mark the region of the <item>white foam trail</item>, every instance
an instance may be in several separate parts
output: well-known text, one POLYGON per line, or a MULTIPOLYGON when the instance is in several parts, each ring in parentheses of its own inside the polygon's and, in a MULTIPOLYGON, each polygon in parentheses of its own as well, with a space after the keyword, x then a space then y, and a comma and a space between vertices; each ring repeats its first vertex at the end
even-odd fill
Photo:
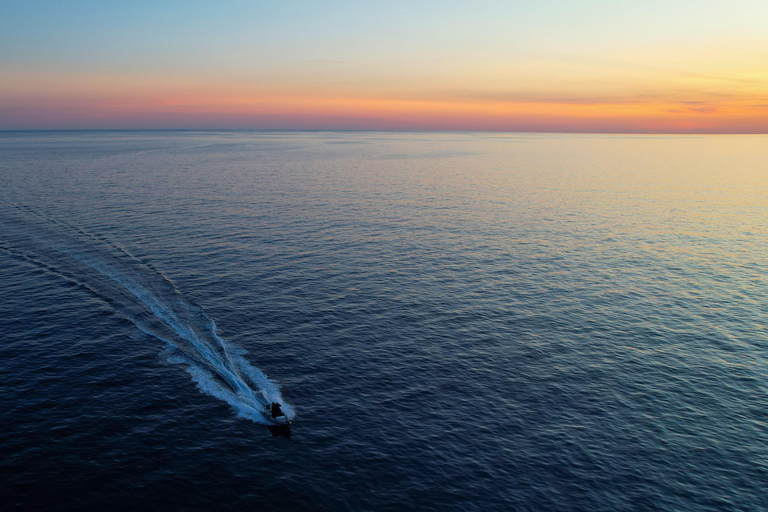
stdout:
MULTIPOLYGON (((186 365, 186 370, 201 391, 229 403, 243 417, 259 423, 268 423, 259 412, 263 405, 274 401, 282 404, 287 417, 292 418, 295 412, 282 398, 278 385, 244 358, 245 350, 216 335, 214 322, 205 316, 200 307, 189 304, 162 275, 146 283, 155 285, 159 292, 154 292, 137 280, 154 276, 134 259, 131 270, 137 278, 115 268, 126 264, 107 253, 102 257, 94 256, 94 248, 72 237, 46 231, 43 227, 30 231, 29 226, 21 226, 26 239, 35 242, 34 247, 26 247, 31 250, 44 246, 66 256, 108 278, 121 294, 108 293, 110 301, 122 315, 130 320, 142 331, 163 341, 172 349, 166 353, 168 362, 186 365), (143 306, 144 314, 151 313, 151 319, 142 318, 142 314, 133 314, 131 305, 117 295, 122 295, 143 306), (106 263, 105 259, 113 259, 115 264, 106 263)), ((106 290, 93 279, 89 283, 87 274, 73 267, 69 270, 91 288, 106 290)))
MULTIPOLYGON (((188 324, 184 323, 171 309, 143 286, 109 266, 86 255, 78 254, 75 250, 58 249, 100 272, 125 288, 148 307, 156 316, 193 346, 202 357, 202 361, 187 361, 187 370, 202 391, 225 401, 237 409, 243 417, 264 419, 255 408, 272 401, 283 402, 276 384, 267 378, 262 371, 254 367, 239 354, 230 354, 227 349, 231 344, 212 333, 223 349, 222 353, 218 353, 205 341, 199 338, 188 324), (194 363, 205 363, 231 386, 236 393, 231 392, 220 386, 206 368, 194 363), (259 399, 237 370, 242 371, 257 388, 264 400, 259 399)), ((293 410, 287 405, 285 409, 286 414, 293 410)))

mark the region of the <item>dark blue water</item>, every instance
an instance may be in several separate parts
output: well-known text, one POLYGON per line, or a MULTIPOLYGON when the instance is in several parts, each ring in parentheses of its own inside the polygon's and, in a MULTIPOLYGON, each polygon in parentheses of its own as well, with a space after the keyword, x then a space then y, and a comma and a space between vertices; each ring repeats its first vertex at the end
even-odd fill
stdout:
POLYGON ((460 134, 180 132, 0 133, 0 510, 518 510, 523 511, 768 510, 768 138, 764 136, 654 137, 460 134), (270 428, 252 408, 249 395, 282 400, 295 419, 290 430, 270 428))

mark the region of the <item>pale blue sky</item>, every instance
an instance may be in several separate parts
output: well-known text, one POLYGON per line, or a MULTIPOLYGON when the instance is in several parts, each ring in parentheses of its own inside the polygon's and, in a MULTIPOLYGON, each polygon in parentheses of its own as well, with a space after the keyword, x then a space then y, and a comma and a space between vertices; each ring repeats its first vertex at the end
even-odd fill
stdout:
POLYGON ((390 59, 490 58, 513 59, 529 56, 600 52, 620 48, 635 49, 649 46, 748 41, 764 37, 768 29, 768 2, 747 0, 725 1, 656 1, 558 0, 546 2, 522 1, 503 1, 273 2, 234 0, 215 2, 197 0, 112 2, 102 1, 6 0, 0 4, 0 65, 39 68, 60 67, 84 69, 195 67, 236 70, 241 66, 263 65, 279 70, 322 59, 378 63, 390 59))
MULTIPOLYGON (((593 114, 624 123, 624 116, 634 116, 632 122, 649 126, 647 102, 655 98, 653 126, 669 114, 684 111, 710 115, 719 112, 733 125, 735 117, 752 116, 754 123, 763 123, 761 114, 747 112, 750 105, 768 104, 768 2, 764 0, 632 0, 472 1, 302 2, 237 0, 138 1, 0 0, 0 113, 13 121, 0 119, 0 126, 16 126, 14 119, 64 119, 76 104, 89 105, 91 115, 108 116, 103 110, 138 101, 147 109, 178 107, 218 115, 259 104, 274 115, 326 115, 329 109, 344 110, 346 117, 366 107, 377 120, 386 117, 396 126, 400 118, 433 115, 445 106, 454 116, 481 115, 512 118, 521 109, 533 117, 529 104, 605 105, 593 114), (637 105, 636 111, 609 110, 610 105, 637 105), (732 98, 730 106, 717 99, 732 98), (365 100, 365 106, 348 103, 365 100)), ((568 114, 541 105, 551 118, 594 115, 571 109, 568 114)), ((711 119, 677 121, 677 125, 715 127, 711 119)))

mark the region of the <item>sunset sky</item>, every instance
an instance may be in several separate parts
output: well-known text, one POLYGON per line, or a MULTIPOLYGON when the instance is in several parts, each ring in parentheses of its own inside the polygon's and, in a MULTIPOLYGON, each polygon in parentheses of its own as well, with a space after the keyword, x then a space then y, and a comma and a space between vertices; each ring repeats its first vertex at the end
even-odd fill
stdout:
POLYGON ((764 0, 637 0, 465 1, 309 2, 238 0, 212 1, 130 1, 7 0, 0 2, 0 129, 173 128, 488 130, 498 131, 768 133, 768 3, 764 0))

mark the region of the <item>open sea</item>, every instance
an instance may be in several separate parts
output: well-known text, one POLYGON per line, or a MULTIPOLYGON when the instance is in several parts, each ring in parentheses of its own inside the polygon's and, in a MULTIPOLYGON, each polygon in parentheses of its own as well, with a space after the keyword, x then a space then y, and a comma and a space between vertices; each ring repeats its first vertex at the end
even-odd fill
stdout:
POLYGON ((0 132, 0 510, 318 511, 766 511, 768 502, 768 136, 653 136, 460 133, 206 132, 0 132), (270 426, 254 407, 253 397, 283 403, 294 424, 289 428, 270 426))

